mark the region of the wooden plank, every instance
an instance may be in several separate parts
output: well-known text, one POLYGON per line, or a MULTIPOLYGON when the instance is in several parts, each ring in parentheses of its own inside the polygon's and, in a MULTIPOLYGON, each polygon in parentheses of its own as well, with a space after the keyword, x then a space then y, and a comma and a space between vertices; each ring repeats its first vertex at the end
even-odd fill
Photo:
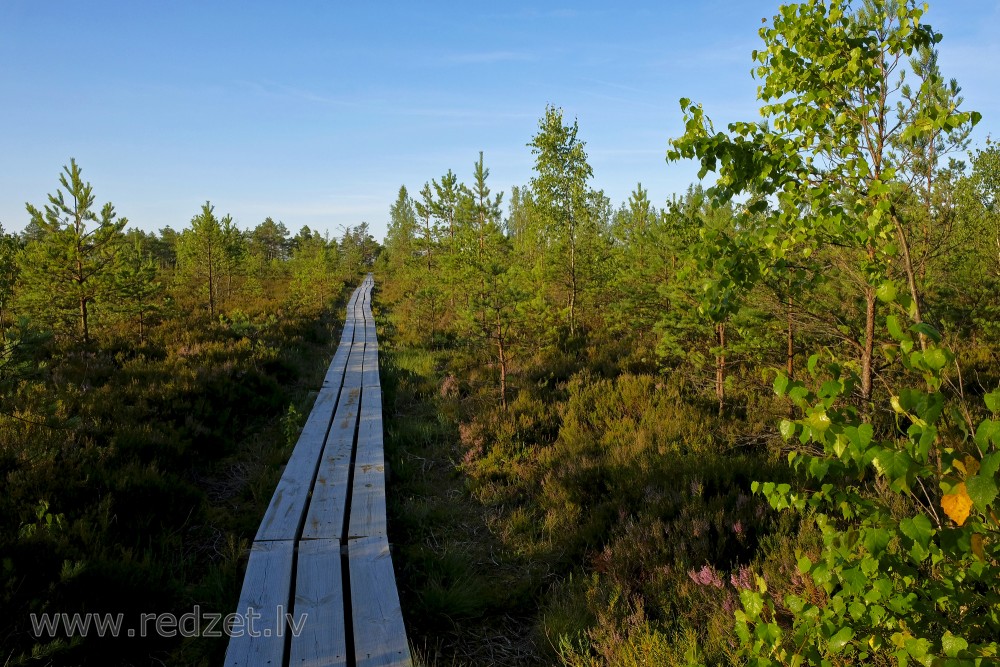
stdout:
POLYGON ((303 540, 318 539, 338 539, 342 537, 348 492, 349 472, 361 392, 360 388, 349 388, 345 386, 341 394, 333 424, 327 437, 301 536, 303 540))
POLYGON ((352 613, 356 666, 361 667, 412 667, 412 662, 406 637, 388 544, 385 536, 350 541, 348 546, 352 613))
POLYGON ((264 666, 282 667, 284 658, 285 636, 287 625, 285 620, 291 594, 292 559, 294 555, 294 543, 290 541, 255 543, 252 547, 239 603, 236 612, 242 619, 241 628, 234 627, 227 650, 224 664, 228 667, 264 666))
POLYGON ((365 288, 363 284, 355 288, 349 301, 346 308, 345 331, 347 328, 347 324, 353 324, 357 321, 363 299, 363 295, 365 288))
POLYGON ((350 462, 356 432, 362 392, 361 387, 353 387, 349 388, 345 386, 341 394, 341 398, 334 421, 324 447, 324 456, 333 457, 344 463, 350 462))
MULTIPOLYGON (((348 539, 386 535, 385 469, 383 447, 381 391, 378 370, 378 356, 374 323, 365 326, 366 343, 364 361, 363 384, 364 388, 360 415, 355 459, 351 509, 348 531, 348 539)), ((366 302, 366 311, 370 313, 366 302)))
POLYGON ((383 440, 382 403, 380 389, 376 386, 367 388, 363 391, 356 448, 350 519, 348 533, 348 539, 386 535, 386 487, 383 440))
POLYGON ((343 339, 339 345, 331 362, 324 379, 324 386, 330 386, 339 387, 342 381, 348 360, 353 340, 353 328, 347 340, 343 339))
POLYGON ((351 505, 351 513, 348 540, 373 537, 385 537, 387 533, 384 464, 366 464, 355 467, 351 505))
POLYGON ((356 465, 377 464, 383 463, 383 432, 382 399, 381 393, 378 387, 364 389, 361 402, 357 442, 356 465))
POLYGON ((357 320, 358 309, 361 305, 363 288, 360 285, 352 294, 352 296, 347 305, 345 320, 345 330, 348 325, 353 325, 357 320))
POLYGON ((333 406, 337 396, 336 389, 327 387, 321 390, 280 479, 263 518, 255 539, 259 541, 268 540, 292 540, 296 539, 306 506, 307 501, 334 412, 333 406))
POLYGON ((323 388, 331 388, 337 390, 343 381, 344 371, 345 373, 350 351, 351 343, 345 344, 341 344, 338 348, 325 375, 323 383, 323 388))
POLYGON ((347 654, 341 562, 341 549, 339 540, 308 540, 299 543, 293 619, 305 622, 299 635, 292 635, 289 667, 309 667, 347 665, 347 654))
POLYGON ((348 306, 345 317, 345 321, 341 337, 341 342, 352 342, 355 332, 357 321, 353 316, 353 306, 348 306))
MULTIPOLYGON (((378 354, 378 347, 375 323, 371 314, 370 299, 365 304, 365 324, 363 330, 363 334, 366 342, 364 362, 364 369, 362 382, 364 387, 374 387, 379 385, 378 354)), ((368 294, 370 296, 370 290, 368 294)))
POLYGON ((377 350, 373 349, 371 350, 367 349, 368 344, 366 344, 366 350, 363 359, 363 370, 361 378, 361 386, 375 390, 380 390, 380 383, 378 357, 377 350))
POLYGON ((365 345, 363 338, 359 341, 357 340, 352 344, 344 380, 344 387, 359 387, 363 386, 364 351, 365 345))

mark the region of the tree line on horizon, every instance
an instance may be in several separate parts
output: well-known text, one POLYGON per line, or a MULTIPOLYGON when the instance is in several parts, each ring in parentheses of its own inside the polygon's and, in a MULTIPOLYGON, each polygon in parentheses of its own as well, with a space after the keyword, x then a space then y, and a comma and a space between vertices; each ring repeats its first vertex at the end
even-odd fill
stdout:
POLYGON ((366 223, 346 228, 339 242, 304 226, 293 237, 283 223, 269 217, 252 229, 240 230, 231 215, 218 216, 208 201, 180 232, 168 226, 156 234, 134 228, 126 230, 128 219, 119 216, 110 202, 97 209, 91 185, 83 180, 81 168, 72 159, 59 178, 60 187, 42 208, 26 204, 30 220, 21 234, 5 233, 0 226, 2 289, 0 293, 0 324, 13 321, 20 314, 43 324, 52 334, 89 343, 95 313, 100 327, 130 326, 141 344, 147 323, 161 309, 164 296, 193 311, 206 311, 211 319, 226 311, 239 294, 259 295, 283 272, 294 284, 296 298, 323 302, 329 295, 330 277, 339 261, 354 265, 372 265, 379 248, 366 223))

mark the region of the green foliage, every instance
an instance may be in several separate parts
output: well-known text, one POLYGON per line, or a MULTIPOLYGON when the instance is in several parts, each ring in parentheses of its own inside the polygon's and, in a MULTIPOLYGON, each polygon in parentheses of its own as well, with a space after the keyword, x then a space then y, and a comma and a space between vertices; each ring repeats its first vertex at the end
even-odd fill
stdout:
POLYGON ((1000 147, 995 143, 972 153, 972 173, 958 183, 956 197, 956 252, 948 254, 946 267, 949 274, 960 278, 943 293, 950 305, 947 322, 953 330, 967 336, 975 330, 987 332, 994 336, 999 332, 1000 312, 995 299, 990 298, 1000 287, 1000 256, 997 252, 997 243, 1000 237, 1000 147))
MULTIPOLYGON (((751 664, 832 664, 893 658, 900 663, 996 656, 998 622, 995 559, 982 538, 993 530, 990 511, 996 494, 989 426, 975 428, 968 408, 944 390, 955 358, 934 328, 923 321, 925 265, 914 262, 905 211, 905 170, 927 172, 926 211, 931 211, 931 182, 938 151, 963 142, 979 114, 956 111, 957 84, 943 87, 931 49, 942 37, 920 21, 923 8, 874 0, 855 10, 846 2, 787 4, 760 33, 765 47, 754 53, 764 124, 733 123, 729 135, 714 133, 700 106, 681 100, 686 117, 686 135, 674 141, 669 159, 698 157, 704 173, 720 171, 712 196, 724 202, 741 193, 773 196, 780 206, 771 210, 762 198, 747 209, 766 216, 749 241, 761 247, 760 274, 787 269, 791 252, 800 250, 807 257, 818 251, 857 276, 865 305, 856 360, 818 364, 819 355, 810 358, 811 387, 780 374, 774 388, 801 412, 800 419, 781 421, 781 436, 802 445, 788 459, 810 485, 801 491, 790 484, 755 484, 775 509, 800 511, 822 531, 824 548, 820 558, 799 555, 798 570, 811 579, 820 598, 789 594, 780 603, 792 613, 791 623, 782 622, 765 580, 758 578, 758 590, 743 590, 736 628, 743 658, 751 664), (884 321, 893 342, 880 344, 884 356, 901 367, 886 397, 896 416, 896 424, 872 424, 872 410, 849 400, 857 389, 865 402, 872 399, 878 304, 894 310, 884 321), (920 81, 919 91, 890 81, 889 73, 904 67, 909 56, 920 81), (904 295, 892 278, 896 266, 907 281, 904 295), (897 104, 898 125, 883 122, 892 104, 897 104), (984 433, 969 452, 966 442, 973 431, 984 433), (914 376, 923 380, 920 389, 906 384, 914 376), (912 321, 904 328, 899 313, 912 321)), ((752 273, 724 263, 715 283, 725 287, 752 273)))
POLYGON ((33 328, 28 319, 23 317, 3 331, 0 341, 0 396, 4 397, 2 413, 11 409, 10 400, 11 395, 21 382, 34 377, 44 368, 45 363, 42 359, 41 349, 51 336, 45 332, 41 332, 33 328))
POLYGON ((135 324, 140 345, 144 342, 146 331, 151 317, 155 317, 159 310, 159 299, 163 290, 162 284, 156 280, 157 272, 156 264, 151 254, 147 252, 142 239, 138 234, 130 234, 128 242, 124 244, 114 276, 114 287, 119 299, 113 306, 119 315, 135 324))
POLYGON ((223 268, 226 262, 226 241, 222 226, 214 213, 214 207, 207 201, 202 207, 201 213, 192 218, 190 227, 181 234, 178 245, 178 270, 188 284, 202 299, 202 307, 207 308, 210 319, 214 319, 220 303, 220 288, 223 278, 223 268))
POLYGON ((265 263, 269 263, 286 259, 289 251, 289 231, 282 222, 275 222, 272 218, 268 217, 250 233, 250 251, 262 257, 265 263))
POLYGON ((16 236, 5 233, 0 225, 0 331, 4 330, 10 319, 10 311, 12 307, 19 275, 18 256, 22 246, 16 236))
POLYGON ((698 158, 702 175, 718 170, 719 177, 710 194, 722 203, 744 192, 753 196, 748 211, 767 215, 752 241, 765 250, 763 272, 786 267, 791 252, 826 252, 865 300, 865 314, 854 327, 846 326, 847 334, 860 340, 860 394, 869 400, 873 389, 874 357, 878 305, 876 291, 886 282, 896 262, 906 276, 912 314, 921 322, 922 297, 900 204, 904 173, 913 157, 910 147, 954 133, 964 134, 979 120, 979 114, 958 111, 952 101, 931 93, 938 77, 924 76, 920 93, 908 101, 893 73, 905 68, 907 58, 936 45, 941 36, 919 20, 924 10, 905 4, 875 1, 854 12, 848 2, 788 4, 759 32, 765 47, 754 52, 763 123, 731 123, 729 135, 715 131, 700 106, 682 98, 686 134, 673 142, 667 159, 698 158), (895 111, 900 121, 891 125, 882 120, 895 111), (773 196, 779 205, 770 210, 765 196, 773 196))
POLYGON ((91 330, 90 316, 95 303, 100 303, 110 296, 114 269, 127 219, 118 217, 111 202, 106 203, 99 212, 94 209, 93 186, 83 181, 82 172, 74 159, 60 176, 61 189, 49 197, 49 203, 41 210, 29 204, 25 205, 37 234, 26 246, 20 260, 20 281, 25 288, 18 293, 24 310, 60 334, 77 338, 85 343, 89 342, 91 330))
POLYGON ((288 262, 290 274, 290 288, 289 301, 292 309, 300 313, 316 316, 328 305, 332 297, 339 293, 344 285, 338 279, 338 258, 328 242, 321 238, 316 237, 301 241, 288 262))
POLYGON ((390 218, 387 231, 383 256, 394 271, 398 271, 411 262, 416 251, 416 238, 418 230, 418 226, 415 209, 405 186, 401 186, 396 200, 390 208, 390 218))
MULTIPOLYGON (((854 373, 834 362, 811 370, 821 388, 816 392, 779 375, 774 387, 779 394, 789 396, 802 411, 803 418, 782 424, 783 436, 819 447, 792 452, 788 459, 811 483, 811 490, 793 490, 790 485, 754 484, 774 508, 804 511, 823 533, 824 551, 820 558, 799 557, 800 572, 810 577, 823 596, 822 604, 790 594, 783 604, 795 614, 790 629, 778 623, 765 586, 746 594, 736 627, 750 664, 813 664, 840 659, 865 662, 892 655, 901 665, 911 660, 924 664, 951 658, 973 661, 997 656, 1000 598, 995 506, 1000 450, 992 419, 959 427, 947 416, 960 414, 941 390, 946 368, 954 359, 950 351, 933 343, 922 351, 914 349, 916 335, 938 336, 924 324, 903 331, 896 321, 888 327, 898 344, 899 360, 911 377, 921 377, 924 386, 901 388, 891 401, 897 420, 896 431, 879 438, 854 407, 844 401, 858 380, 854 373), (961 430, 977 433, 971 442, 961 437, 961 430)), ((985 404, 996 416, 997 396, 988 393, 985 404)))
POLYGON ((532 180, 536 218, 531 228, 532 241, 546 249, 534 268, 541 281, 557 290, 554 296, 565 302, 564 315, 569 335, 575 337, 578 319, 586 319, 577 312, 585 313, 584 300, 596 280, 603 251, 595 206, 595 194, 587 184, 592 175, 583 143, 577 138, 578 128, 575 120, 572 126, 563 125, 563 110, 547 105, 543 118, 539 122, 539 130, 529 145, 535 158, 535 175, 532 180))

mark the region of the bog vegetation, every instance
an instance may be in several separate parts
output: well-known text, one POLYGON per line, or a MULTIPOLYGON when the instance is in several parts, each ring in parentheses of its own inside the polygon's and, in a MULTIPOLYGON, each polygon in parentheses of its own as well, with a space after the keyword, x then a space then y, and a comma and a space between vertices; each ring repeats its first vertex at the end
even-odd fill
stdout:
POLYGON ((0 322, 4 342, 0 358, 0 569, 1 648, 5 665, 221 664, 226 639, 159 637, 151 624, 145 637, 99 637, 96 632, 38 636, 30 615, 89 613, 123 614, 123 628, 138 630, 139 615, 152 613, 233 612, 239 592, 244 556, 310 405, 336 343, 343 291, 374 258, 378 248, 364 226, 348 230, 338 242, 304 228, 295 236, 270 218, 246 231, 206 203, 185 228, 152 234, 129 228, 110 203, 101 205, 75 160, 65 167, 48 202, 28 206, 32 221, 21 235, 0 235, 0 322))
POLYGON ((782 7, 762 28, 753 63, 762 117, 716 129, 699 103, 681 99, 684 133, 669 140, 668 161, 697 160, 707 181, 657 206, 640 184, 620 206, 596 188, 580 127, 550 105, 526 147, 536 164, 529 184, 495 193, 481 152, 465 183, 450 169, 412 194, 400 187, 382 248, 359 226, 334 242, 305 228, 294 236, 270 218, 247 231, 206 203, 182 231, 138 232, 96 199, 75 161, 67 166, 50 201, 28 206, 32 221, 22 234, 0 236, 0 500, 1 644, 7 664, 218 664, 226 640, 39 638, 31 631, 31 613, 231 611, 239 591, 242 559, 332 351, 343 289, 371 265, 377 276, 392 538, 405 615, 417 655, 428 665, 927 665, 987 664, 1000 658, 1000 511, 997 504, 1000 440, 1000 147, 969 144, 980 115, 964 108, 959 86, 937 67, 937 34, 912 2, 816 0, 782 7))
POLYGON ((693 186, 660 208, 640 185, 617 207, 595 186, 580 128, 549 106, 527 146, 536 160, 532 181, 504 196, 492 192, 482 153, 466 185, 450 170, 412 194, 401 187, 378 268, 388 349, 383 370, 392 411, 387 444, 396 480, 393 511, 404 597, 418 650, 429 664, 669 665, 674 664, 986 664, 997 659, 1000 628, 1000 519, 996 503, 1000 447, 1000 340, 996 311, 1000 286, 1000 148, 968 145, 979 116, 963 108, 959 85, 938 70, 936 46, 941 39, 911 2, 830 0, 784 6, 760 31, 761 47, 752 55, 762 117, 718 130, 698 103, 681 99, 684 133, 669 143, 667 160, 698 160, 712 187, 693 186))

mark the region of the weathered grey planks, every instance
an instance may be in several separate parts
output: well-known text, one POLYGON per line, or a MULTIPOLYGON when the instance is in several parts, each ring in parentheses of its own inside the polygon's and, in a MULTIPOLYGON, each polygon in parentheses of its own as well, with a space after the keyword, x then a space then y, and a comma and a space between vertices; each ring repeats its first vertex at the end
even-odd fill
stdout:
POLYGON ((354 471, 354 478, 348 539, 386 535, 385 469, 383 448, 381 395, 377 387, 366 387, 363 396, 358 432, 354 471))
POLYGON ((267 665, 278 667, 283 666, 285 637, 287 630, 285 614, 289 612, 291 577, 294 554, 294 541, 277 541, 255 542, 252 547, 236 616, 242 620, 241 628, 233 627, 225 664, 232 667, 267 665))
POLYGON ((341 549, 339 540, 318 539, 301 541, 299 545, 294 611, 296 617, 305 614, 304 628, 299 636, 293 636, 289 661, 289 667, 312 667, 347 664, 347 649, 345 625, 345 609, 342 582, 341 559, 341 549))
POLYGON ((341 539, 349 490, 348 486, 352 451, 354 441, 361 391, 360 387, 347 387, 346 382, 341 394, 341 399, 328 436, 314 487, 301 539, 341 539))
POLYGON ((411 660, 403 626, 398 594, 394 582, 394 577, 388 542, 385 537, 372 537, 350 541, 349 548, 351 603, 353 618, 355 659, 357 667, 410 667, 411 660))
POLYGON ((378 369, 378 347, 371 307, 372 277, 368 276, 352 295, 348 305, 342 338, 311 412, 279 482, 257 534, 248 565, 238 613, 259 615, 257 636, 232 637, 226 657, 226 665, 270 665, 274 667, 317 667, 321 665, 411 665, 386 534, 385 472, 381 390, 378 369))

